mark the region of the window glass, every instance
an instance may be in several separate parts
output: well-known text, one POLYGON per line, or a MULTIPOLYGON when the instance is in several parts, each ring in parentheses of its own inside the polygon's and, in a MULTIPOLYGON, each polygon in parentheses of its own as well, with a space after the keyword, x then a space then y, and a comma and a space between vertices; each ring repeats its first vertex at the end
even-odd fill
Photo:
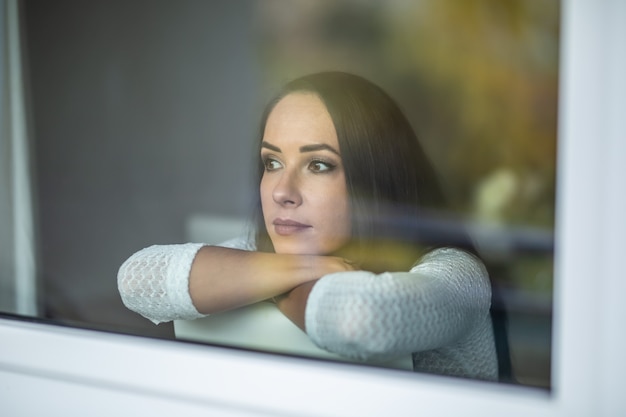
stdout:
MULTIPOLYGON (((505 381, 550 388, 559 27, 559 1, 444 1, 190 2, 84 2, 63 0, 55 2, 24 1, 21 13, 23 119, 15 118, 16 101, 2 109, 2 117, 23 122, 24 133, 3 133, 2 151, 23 143, 24 153, 2 152, 2 165, 14 167, 2 172, 0 227, 17 226, 14 238, 3 238, 0 308, 6 313, 38 316, 54 322, 171 339, 198 340, 290 354, 321 356, 293 340, 294 349, 277 347, 268 332, 250 335, 273 319, 254 320, 236 312, 221 320, 154 324, 123 306, 116 280, 119 267, 131 254, 149 245, 193 242, 218 243, 243 233, 254 208, 257 186, 252 179, 258 162, 259 124, 265 104, 288 80, 319 71, 337 70, 357 74, 376 83, 396 101, 418 136, 441 181, 447 204, 429 222, 438 237, 463 228, 488 268, 494 293, 492 308, 502 367, 510 366, 512 376, 505 381), (206 336, 207 330, 220 328, 219 336, 206 336)), ((8 50, 3 52, 4 66, 17 59, 8 50)))

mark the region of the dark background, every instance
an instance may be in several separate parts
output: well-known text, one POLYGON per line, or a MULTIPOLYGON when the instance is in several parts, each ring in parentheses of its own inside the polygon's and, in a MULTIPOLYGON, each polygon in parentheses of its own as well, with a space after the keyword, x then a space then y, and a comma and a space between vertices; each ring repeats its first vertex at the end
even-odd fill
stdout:
POLYGON ((152 244, 185 242, 185 221, 196 212, 246 216, 249 208, 249 165, 260 105, 250 2, 163 1, 28 1, 23 3, 25 55, 31 112, 35 187, 43 310, 47 317, 155 335, 172 336, 171 325, 156 326, 123 307, 117 291, 116 276, 120 264, 135 251, 152 244))

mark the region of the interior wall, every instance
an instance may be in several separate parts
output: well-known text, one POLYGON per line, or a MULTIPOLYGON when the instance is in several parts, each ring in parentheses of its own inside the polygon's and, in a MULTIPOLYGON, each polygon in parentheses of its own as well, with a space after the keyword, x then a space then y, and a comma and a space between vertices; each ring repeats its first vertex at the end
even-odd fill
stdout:
POLYGON ((135 251, 153 244, 176 243, 185 241, 185 221, 196 212, 246 216, 250 208, 250 170, 253 159, 251 142, 255 139, 260 108, 252 3, 245 1, 102 1, 59 0, 52 2, 27 0, 23 5, 33 133, 40 262, 47 316, 62 320, 81 321, 162 336, 171 336, 171 326, 155 326, 123 307, 117 291, 116 276, 120 264, 135 251))

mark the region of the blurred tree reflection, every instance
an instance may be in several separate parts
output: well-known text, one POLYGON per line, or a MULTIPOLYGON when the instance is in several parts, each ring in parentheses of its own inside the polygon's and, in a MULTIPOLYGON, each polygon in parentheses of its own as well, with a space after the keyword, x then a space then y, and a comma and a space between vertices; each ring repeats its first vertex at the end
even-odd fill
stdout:
POLYGON ((361 74, 379 83, 399 101, 421 137, 442 175, 456 211, 482 220, 549 227, 553 226, 558 69, 559 4, 555 1, 442 0, 418 1, 324 1, 311 2, 264 1, 259 3, 261 34, 260 44, 268 85, 273 86, 304 73, 330 69, 345 70, 361 74), (501 199, 498 205, 490 204, 490 199, 501 199))
POLYGON ((288 80, 304 74, 322 70, 341 70, 359 74, 376 82, 397 100, 411 121, 442 177, 455 214, 496 230, 502 225, 527 241, 526 249, 511 248, 494 238, 492 244, 499 245, 492 262, 492 279, 505 289, 507 309, 514 318, 509 336, 514 370, 520 383, 541 386, 550 386, 552 283, 553 268, 552 245, 555 192, 560 4, 558 0, 336 0, 298 1, 263 0, 258 3, 260 57, 268 93, 288 80))

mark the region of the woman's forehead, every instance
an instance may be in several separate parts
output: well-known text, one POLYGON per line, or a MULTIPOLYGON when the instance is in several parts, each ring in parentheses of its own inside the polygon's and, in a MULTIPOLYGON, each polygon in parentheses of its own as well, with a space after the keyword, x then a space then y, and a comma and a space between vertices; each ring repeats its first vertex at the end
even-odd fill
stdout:
POLYGON ((266 123, 263 140, 278 147, 290 145, 302 146, 307 144, 324 143, 338 149, 337 134, 331 117, 321 99, 313 93, 301 92, 295 92, 287 95, 278 102, 270 113, 266 123))

